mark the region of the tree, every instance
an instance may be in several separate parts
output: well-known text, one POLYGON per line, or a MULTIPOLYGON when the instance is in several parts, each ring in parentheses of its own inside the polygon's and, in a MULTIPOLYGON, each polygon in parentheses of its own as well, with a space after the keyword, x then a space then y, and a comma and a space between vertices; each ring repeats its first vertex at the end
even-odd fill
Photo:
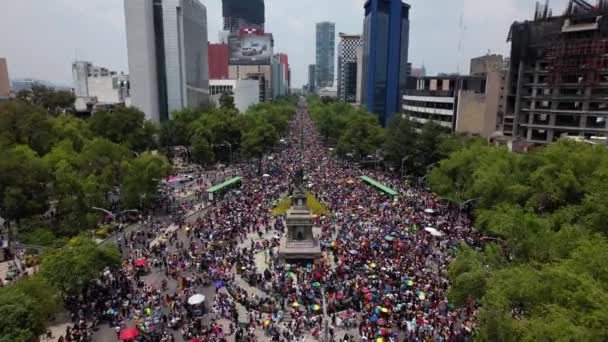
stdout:
POLYGON ((415 169, 418 174, 422 175, 426 173, 426 168, 430 165, 440 161, 441 157, 440 152, 440 148, 442 140, 442 136, 450 131, 430 120, 423 125, 417 142, 417 153, 415 156, 415 169))
POLYGON ((0 148, 0 209, 3 217, 9 220, 16 220, 19 225, 21 219, 31 216, 44 213, 48 208, 48 192, 47 185, 51 179, 49 171, 46 164, 36 153, 26 146, 19 145, 12 147, 4 147, 0 148))
POLYGON ((34 298, 31 297, 13 287, 10 288, 0 289, 0 342, 25 341, 31 341, 40 335, 45 332, 45 321, 34 298))
POLYGON ((85 120, 76 117, 68 114, 56 117, 51 119, 52 130, 57 141, 70 140, 74 148, 77 151, 81 151, 85 143, 93 137, 93 134, 90 130, 85 120))
POLYGON ((377 123, 375 118, 371 116, 367 117, 357 117, 349 126, 338 142, 337 151, 339 155, 344 156, 350 153, 352 153, 358 160, 374 153, 381 147, 383 140, 383 133, 382 129, 377 123))
POLYGON ((29 90, 25 90, 18 93, 17 97, 22 100, 29 102, 35 105, 43 107, 50 115, 57 115, 68 110, 72 109, 75 101, 75 96, 71 91, 63 90, 58 90, 42 85, 35 85, 29 90))
POLYGON ((200 165, 205 165, 211 163, 214 157, 213 151, 209 142, 209 138, 204 134, 196 134, 192 139, 192 150, 191 155, 192 161, 200 165))
POLYGON ((272 148, 279 139, 277 131, 273 126, 266 122, 259 122, 257 126, 243 135, 242 149, 244 156, 251 158, 260 158, 272 148))
POLYGON ((33 105, 29 103, 21 101, 8 101, 0 104, 0 135, 7 144, 14 144, 27 145, 41 156, 49 151, 54 141, 54 135, 52 130, 52 126, 43 107, 33 105))
POLYGON ((153 123, 146 121, 144 113, 134 108, 119 107, 112 112, 97 112, 92 115, 88 122, 91 130, 95 135, 106 138, 111 141, 118 144, 125 144, 134 150, 139 152, 154 148, 156 147, 156 142, 157 128, 153 123))
POLYGON ((232 110, 236 109, 234 101, 234 97, 232 93, 233 92, 225 92, 223 93, 222 93, 219 100, 221 110, 222 109, 232 110))
POLYGON ((40 274, 51 284, 59 289, 64 294, 79 294, 88 284, 99 276, 102 270, 108 267, 117 267, 120 263, 120 255, 115 246, 106 246, 98 245, 91 240, 76 237, 75 241, 64 247, 50 252, 43 258, 40 268, 40 274))
POLYGON ((158 192, 159 181, 167 177, 170 170, 169 163, 164 157, 146 152, 130 162, 124 162, 125 170, 122 172, 125 174, 121 188, 121 199, 125 208, 133 208, 141 206, 148 207, 152 204, 158 192))
POLYGON ((395 115, 389 125, 386 129, 385 140, 383 145, 383 149, 385 153, 385 158, 398 168, 400 169, 402 165, 402 161, 405 157, 409 157, 403 165, 410 173, 414 171, 412 167, 417 152, 416 150, 417 134, 413 125, 410 120, 399 115, 395 115))

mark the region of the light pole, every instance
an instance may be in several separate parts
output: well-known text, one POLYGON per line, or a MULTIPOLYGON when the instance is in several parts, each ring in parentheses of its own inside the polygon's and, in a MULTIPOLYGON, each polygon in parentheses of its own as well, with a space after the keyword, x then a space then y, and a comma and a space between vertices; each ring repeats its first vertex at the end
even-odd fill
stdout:
POLYGON ((95 207, 91 207, 92 209, 104 212, 105 213, 112 217, 112 218, 115 222, 117 218, 122 215, 129 212, 139 212, 139 210, 133 209, 126 210, 116 213, 114 213, 106 209, 95 207))
POLYGON ((225 140, 224 139, 224 144, 227 144, 229 148, 229 154, 230 152, 229 159, 229 164, 232 165, 232 144, 229 142, 225 140))
POLYGON ((402 157, 401 164, 401 178, 405 177, 404 176, 404 164, 411 156, 412 155, 408 155, 403 158, 402 157))
POLYGON ((325 288, 324 285, 321 289, 324 319, 324 341, 327 342, 329 341, 329 319, 327 313, 327 307, 325 293, 325 288))
POLYGON ((459 210, 459 214, 458 219, 459 221, 461 217, 461 213, 463 209, 464 208, 469 204, 475 201, 479 200, 479 198, 474 198, 467 200, 461 203, 460 202, 459 210))

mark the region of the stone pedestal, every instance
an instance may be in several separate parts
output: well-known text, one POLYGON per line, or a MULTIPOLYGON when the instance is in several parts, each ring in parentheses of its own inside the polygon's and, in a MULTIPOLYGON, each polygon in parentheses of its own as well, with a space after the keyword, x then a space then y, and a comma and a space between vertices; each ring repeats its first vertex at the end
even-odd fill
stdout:
POLYGON ((286 224, 287 226, 287 233, 281 240, 279 248, 279 256, 282 261, 288 263, 296 263, 314 261, 321 258, 321 249, 318 239, 313 236, 313 228, 314 223, 312 212, 306 207, 306 194, 302 191, 296 191, 292 197, 292 206, 287 212, 286 224))

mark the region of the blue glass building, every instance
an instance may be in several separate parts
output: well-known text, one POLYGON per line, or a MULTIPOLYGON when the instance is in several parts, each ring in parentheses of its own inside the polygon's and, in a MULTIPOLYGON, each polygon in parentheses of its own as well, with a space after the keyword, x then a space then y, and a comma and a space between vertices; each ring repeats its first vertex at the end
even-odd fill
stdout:
POLYGON ((400 0, 367 0, 365 4, 365 14, 363 38, 363 78, 362 101, 369 112, 378 114, 380 124, 386 126, 394 114, 399 112, 399 98, 400 90, 406 88, 409 38, 409 14, 410 6, 400 0))

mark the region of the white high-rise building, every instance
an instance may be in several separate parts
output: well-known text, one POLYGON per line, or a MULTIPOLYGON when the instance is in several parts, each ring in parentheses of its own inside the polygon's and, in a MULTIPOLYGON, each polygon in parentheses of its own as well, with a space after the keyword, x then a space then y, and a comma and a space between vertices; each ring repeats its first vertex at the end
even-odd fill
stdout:
POLYGON ((357 50, 363 46, 361 35, 356 35, 340 33, 339 36, 341 40, 338 46, 338 71, 337 94, 338 98, 349 103, 357 103, 357 90, 358 66, 362 61, 357 59, 357 50))
POLYGON ((172 112, 188 107, 198 107, 209 102, 209 84, 207 22, 206 8, 197 0, 124 0, 129 65, 131 84, 132 104, 143 111, 147 118, 157 122, 169 119, 172 112))

